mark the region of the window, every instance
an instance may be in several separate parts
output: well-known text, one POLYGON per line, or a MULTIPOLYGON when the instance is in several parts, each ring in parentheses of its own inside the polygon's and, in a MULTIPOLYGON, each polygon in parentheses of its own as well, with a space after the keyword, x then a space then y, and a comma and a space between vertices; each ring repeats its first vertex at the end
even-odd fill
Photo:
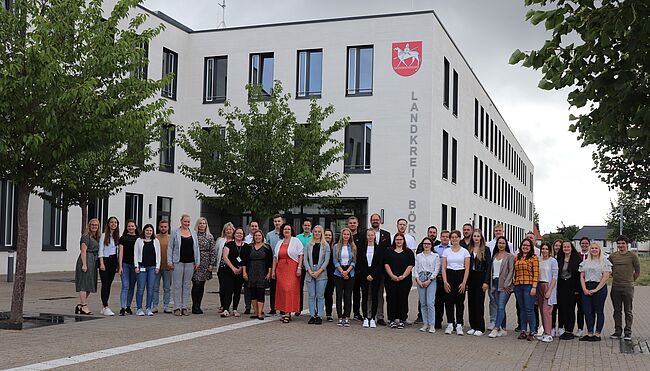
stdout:
POLYGON ((4 250, 15 249, 15 239, 17 228, 15 221, 16 221, 15 198, 14 185, 10 180, 0 180, 0 250, 4 250))
POLYGON ((452 104, 453 102, 452 108, 452 112, 454 116, 458 116, 458 74, 455 69, 453 72, 453 99, 452 104))
POLYGON ((455 207, 451 207, 451 215, 450 213, 451 221, 451 227, 450 225, 451 230, 455 230, 456 228, 456 209, 455 207))
POLYGON ((441 213, 441 226, 442 224, 441 230, 446 230, 448 226, 447 215, 448 206, 444 204, 442 204, 441 213))
POLYGON ((448 179, 448 166, 449 160, 448 156, 449 148, 449 137, 448 133, 444 130, 443 129, 442 144, 442 178, 444 179, 448 179))
POLYGON ((456 184, 457 182, 457 153, 458 147, 456 138, 452 138, 452 176, 451 174, 452 179, 452 183, 456 184))
POLYGON ((100 227, 103 231, 103 227, 108 219, 108 198, 104 198, 102 199, 98 198, 87 204, 88 220, 95 218, 100 221, 100 227))
POLYGON ((140 42, 139 47, 144 50, 144 58, 143 65, 136 69, 133 73, 133 77, 134 77, 141 80, 147 80, 148 76, 148 63, 149 45, 147 41, 145 41, 141 43, 140 42))
POLYGON ((484 133, 485 129, 484 120, 484 109, 481 105, 480 110, 480 114, 481 112, 480 119, 480 141, 483 142, 484 142, 484 133))
POLYGON ((481 160, 479 166, 479 174, 480 172, 479 180, 479 196, 482 197, 483 195, 483 170, 484 172, 483 163, 481 160))
POLYGON ((161 93, 163 97, 166 97, 173 100, 176 100, 177 93, 178 67, 178 54, 168 49, 163 48, 162 75, 164 77, 170 74, 174 75, 172 80, 167 84, 163 88, 161 93))
POLYGON ((322 49, 317 50, 306 50, 298 51, 298 73, 296 98, 311 98, 313 97, 320 98, 322 91, 322 49))
POLYGON ((479 135, 479 122, 478 118, 479 108, 478 100, 476 99, 475 98, 474 117, 474 134, 477 139, 479 135))
POLYGON ((370 158, 372 123, 351 123, 345 130, 345 149, 344 172, 347 173, 370 173, 370 158))
MULTIPOLYGON (((204 127, 202 128, 205 132, 209 134, 213 130, 218 130, 219 135, 223 138, 225 139, 226 137, 226 128, 223 126, 218 126, 216 127, 204 127)), ((214 149, 216 150, 212 153, 212 160, 218 160, 221 158, 221 154, 218 151, 218 149, 214 149)), ((202 161, 201 165, 202 169, 204 166, 203 162, 202 161)))
POLYGON ((444 60, 444 66, 443 99, 443 105, 447 108, 449 108, 449 104, 450 84, 450 66, 449 62, 445 57, 444 60))
POLYGON ((127 220, 131 219, 135 221, 138 228, 142 228, 143 210, 143 194, 127 193, 126 194, 125 213, 125 226, 127 220))
POLYGON ((347 56, 347 85, 346 96, 355 96, 372 95, 373 91, 373 55, 374 53, 373 46, 356 46, 354 47, 348 47, 347 56))
POLYGON ((161 171, 174 173, 175 146, 175 125, 170 125, 163 128, 161 133, 160 152, 160 161, 159 170, 161 171))
POLYGON ((490 169, 489 172, 490 173, 489 178, 489 189, 490 189, 488 197, 491 202, 493 201, 494 188, 493 185, 493 178, 494 174, 492 169, 490 169))
POLYGON ((171 216, 171 210, 172 198, 158 196, 157 199, 157 206, 156 227, 160 221, 163 220, 170 222, 171 216))
POLYGON ((272 53, 259 53, 250 55, 250 60, 249 83, 253 85, 258 85, 261 89, 261 95, 258 99, 266 100, 270 99, 273 86, 274 54, 272 53))
POLYGON ((495 130, 495 126, 493 120, 490 120, 490 150, 493 154, 494 152, 494 148, 495 130))
POLYGON ((473 168, 473 181, 474 179, 473 186, 473 191, 476 195, 477 194, 478 184, 478 168, 477 170, 478 164, 478 159, 475 155, 474 157, 473 168))
POLYGON ((488 180, 489 175, 488 170, 488 165, 486 164, 484 164, 484 173, 485 177, 484 179, 485 189, 484 196, 487 200, 489 189, 488 191, 489 178, 488 180))
POLYGON ((44 199, 43 210, 42 251, 58 250, 65 251, 66 249, 67 227, 67 211, 56 207, 48 201, 44 199))
POLYGON ((214 57, 206 57, 204 63, 204 80, 203 103, 222 103, 226 101, 227 75, 228 56, 216 56, 214 57))
POLYGON ((533 192, 533 173, 530 173, 530 183, 529 181, 530 192, 533 192))
POLYGON ((489 150, 490 136, 490 118, 488 113, 486 111, 485 126, 485 145, 489 150))

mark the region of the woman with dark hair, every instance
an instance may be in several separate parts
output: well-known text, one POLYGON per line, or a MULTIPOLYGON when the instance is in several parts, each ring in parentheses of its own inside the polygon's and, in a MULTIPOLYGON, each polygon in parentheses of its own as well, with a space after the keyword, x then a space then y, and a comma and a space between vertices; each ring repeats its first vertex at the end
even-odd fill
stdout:
POLYGON ((134 251, 135 242, 138 238, 139 231, 134 220, 127 220, 124 231, 119 239, 119 250, 118 263, 121 268, 121 291, 120 300, 121 308, 119 314, 121 316, 128 314, 133 314, 130 306, 133 300, 134 292, 137 276, 135 272, 134 251))
POLYGON ((91 293, 97 292, 97 258, 99 249, 100 229, 99 219, 93 218, 88 223, 85 229, 85 233, 81 236, 80 243, 80 253, 76 263, 75 276, 75 282, 76 290, 79 294, 80 302, 75 309, 75 314, 80 314, 89 315, 93 314, 87 307, 87 300, 91 293))
POLYGON ((461 232, 457 230, 450 232, 450 238, 453 246, 443 251, 441 268, 442 272, 444 287, 447 295, 445 302, 445 310, 447 314, 447 320, 448 324, 444 334, 451 334, 455 327, 457 335, 463 335, 464 307, 465 295, 466 287, 470 269, 470 255, 467 249, 463 248, 459 243, 462 237, 461 232))
POLYGON ((242 287, 244 280, 242 275, 243 269, 242 251, 249 245, 244 242, 244 231, 242 227, 237 227, 234 232, 234 240, 226 243, 223 249, 223 258, 226 265, 224 269, 224 288, 225 300, 223 304, 224 310, 220 317, 227 317, 231 314, 229 311, 232 302, 232 314, 235 318, 241 316, 237 310, 241 296, 242 287))
POLYGON ((117 218, 113 216, 107 220, 104 232, 100 238, 99 243, 99 274, 102 282, 101 291, 102 308, 101 313, 106 316, 114 316, 114 312, 110 308, 108 304, 112 284, 116 274, 121 274, 121 268, 118 259, 118 249, 117 245, 119 240, 119 222, 117 218))
POLYGON ((136 263, 135 270, 137 277, 136 306, 137 305, 136 315, 144 317, 145 313, 142 308, 143 296, 146 287, 147 292, 146 305, 146 316, 153 316, 152 308, 153 302, 153 292, 156 276, 159 272, 160 266, 160 245, 156 237, 153 225, 147 223, 143 228, 140 237, 136 240, 134 248, 134 262, 136 263))
POLYGON ((539 280, 537 294, 538 306, 541 310, 541 321, 543 325, 544 334, 541 336, 537 336, 538 340, 545 342, 552 342, 552 310, 557 301, 556 298, 556 293, 558 270, 558 265, 556 260, 552 255, 552 248, 549 243, 545 242, 540 246, 539 269, 539 280))
POLYGON ((389 327, 394 328, 403 329, 408 316, 408 298, 412 284, 412 270, 415 264, 415 257, 412 250, 406 247, 405 235, 398 233, 394 236, 392 247, 385 252, 384 261, 384 267, 388 280, 385 280, 387 311, 389 322, 389 327))
POLYGON ((226 222, 222 229, 221 236, 216 241, 216 250, 215 265, 216 267, 219 285, 219 302, 218 313, 220 314, 224 312, 223 303, 226 301, 225 296, 225 290, 221 289, 224 287, 224 278, 227 274, 225 272, 226 265, 223 258, 223 249, 226 243, 234 240, 234 234, 235 228, 232 222, 226 222))
POLYGON ((361 281, 360 285, 362 294, 361 301, 361 308, 364 319, 363 324, 364 328, 376 328, 376 318, 378 307, 380 285, 379 281, 384 272, 383 261, 383 252, 376 242, 376 233, 374 229, 367 229, 365 243, 359 246, 358 255, 358 260, 356 265, 357 273, 357 279, 361 281))
POLYGON ((259 320, 264 320, 264 314, 263 310, 265 299, 265 290, 270 284, 273 255, 271 249, 265 242, 264 235, 261 230, 255 230, 252 235, 252 245, 246 245, 242 252, 243 270, 243 278, 248 284, 251 295, 251 302, 253 313, 249 318, 256 318, 259 320))
POLYGON ((274 248, 274 257, 272 269, 272 279, 276 279, 276 308, 282 316, 282 323, 289 323, 291 320, 291 312, 300 312, 300 300, 301 292, 300 279, 302 271, 303 256, 304 252, 302 243, 298 238, 294 237, 294 231, 292 225, 285 222, 280 229, 282 238, 274 248))
MULTIPOLYGON (((334 303, 335 279, 334 273, 335 269, 333 263, 327 265, 327 282, 324 294, 325 308, 326 320, 333 323, 332 310, 334 303)), ((334 235, 331 229, 325 228, 323 235, 325 241, 331 249, 334 245, 334 235)))
POLYGON ((350 322, 349 318, 352 307, 352 293, 354 285, 355 275, 355 267, 357 260, 357 247, 352 236, 352 231, 348 228, 342 228, 339 240, 334 246, 332 255, 335 269, 336 300, 336 305, 338 321, 338 326, 350 327, 350 322))
POLYGON ((522 331, 517 339, 526 339, 528 342, 534 340, 537 329, 534 311, 535 311, 534 300, 537 295, 537 287, 539 280, 539 262, 532 245, 532 241, 526 238, 520 242, 519 251, 515 260, 515 268, 514 289, 517 301, 521 310, 519 327, 522 331), (528 326, 529 331, 526 330, 528 326))
POLYGON ((216 258, 215 240, 209 229, 208 222, 205 217, 198 217, 195 227, 195 231, 198 239, 200 261, 198 266, 193 273, 191 294, 192 300, 192 314, 203 314, 201 307, 206 281, 212 279, 214 266, 216 258))
POLYGON ((490 289, 497 301, 497 314, 494 328, 488 336, 490 338, 507 336, 506 323, 506 306, 512 292, 514 271, 514 257, 510 252, 508 240, 503 236, 496 238, 494 253, 492 259, 490 289))
MULTIPOLYGON (((417 250, 421 252, 416 255, 415 260, 414 272, 419 296, 420 307, 422 316, 423 325, 419 330, 423 332, 435 333, 435 308, 434 304, 437 285, 435 281, 440 269, 440 257, 432 250, 433 246, 433 240, 426 236, 421 242, 417 250)), ((373 242, 374 240, 374 230, 368 230, 373 232, 373 242)))
POLYGON ((485 295, 486 290, 489 289, 491 264, 492 260, 489 248, 486 248, 485 240, 480 229, 474 229, 468 250, 470 254, 470 270, 467 287, 468 295, 468 305, 470 328, 467 332, 468 335, 482 336, 485 331, 484 309, 485 295))
POLYGON ((559 271, 557 298, 558 312, 559 316, 558 325, 562 329, 558 332, 562 332, 559 337, 562 340, 570 340, 576 338, 573 333, 576 316, 576 294, 580 289, 580 281, 579 266, 581 259, 579 254, 570 241, 562 241, 562 248, 557 256, 559 271))
MULTIPOLYGON (((557 300, 555 300, 555 304, 553 304, 552 313, 552 327, 551 336, 555 337, 557 330, 557 311, 558 313, 557 304, 557 300)), ((557 258, 558 254, 562 247, 562 240, 555 240, 552 245, 551 256, 555 259, 557 264, 557 258)), ((555 291, 557 292, 557 279, 556 281, 555 291)))

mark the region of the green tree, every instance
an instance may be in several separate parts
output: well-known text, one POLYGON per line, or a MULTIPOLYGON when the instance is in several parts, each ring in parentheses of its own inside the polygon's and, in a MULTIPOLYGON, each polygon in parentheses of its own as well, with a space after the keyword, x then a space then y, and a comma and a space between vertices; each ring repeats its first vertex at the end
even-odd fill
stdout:
POLYGON ((539 214, 535 209, 533 217, 533 223, 534 225, 537 229, 539 232, 539 214))
MULTIPOLYGON (((347 180, 347 175, 327 169, 330 165, 343 158, 343 144, 331 137, 348 125, 348 118, 337 119, 330 125, 323 125, 324 121, 335 112, 333 106, 321 107, 312 99, 306 123, 299 123, 289 106, 290 94, 282 94, 282 86, 276 80, 268 101, 261 102, 249 98, 248 110, 244 111, 237 107, 233 109, 228 102, 218 112, 221 122, 216 123, 208 119, 205 126, 195 123, 179 138, 179 145, 197 165, 181 164, 180 171, 192 180, 206 184, 218 197, 209 197, 197 191, 198 198, 214 203, 218 207, 238 211, 251 211, 254 217, 264 222, 269 217, 279 211, 313 203, 312 197, 319 197, 321 202, 336 199, 347 180)), ((260 97, 259 87, 247 86, 250 97, 260 97)))
POLYGON ((562 221, 562 225, 557 227, 557 233, 558 233, 563 236, 564 241, 565 240, 573 240, 577 233, 581 228, 576 225, 572 225, 566 226, 562 221))
POLYGON ((595 151, 592 156, 600 178, 613 188, 619 188, 643 201, 648 201, 650 197, 650 133, 650 107, 650 60, 648 53, 650 46, 650 3, 646 0, 576 0, 524 0, 527 6, 536 7, 527 12, 526 17, 533 25, 542 23, 552 34, 540 49, 526 52, 515 50, 510 59, 511 64, 522 62, 524 67, 540 69, 543 75, 538 87, 548 90, 568 87, 572 89, 568 96, 568 104, 585 112, 577 117, 570 115, 571 124, 569 130, 577 133, 582 146, 595 145, 595 151))
POLYGON ((106 149, 106 143, 119 143, 125 136, 138 134, 148 123, 165 117, 164 102, 150 100, 161 82, 145 81, 130 76, 130 72, 145 66, 147 61, 140 46, 161 32, 162 26, 151 29, 140 29, 147 17, 142 14, 132 17, 128 13, 140 2, 136 0, 119 0, 110 14, 103 11, 101 0, 69 0, 47 1, 15 0, 10 11, 0 11, 0 126, 0 178, 11 180, 15 188, 17 236, 16 243, 16 274, 13 288, 10 323, 22 323, 23 300, 25 287, 29 222, 27 215, 30 194, 42 189, 55 189, 53 185, 85 174, 71 170, 64 180, 60 169, 85 156, 93 162, 94 149, 106 149))
POLYGON ((610 202, 610 208, 606 220, 607 226, 610 231, 609 238, 614 239, 619 235, 620 227, 620 213, 622 206, 623 220, 623 234, 627 236, 632 241, 648 241, 650 238, 650 213, 647 205, 637 202, 634 196, 618 191, 616 202, 610 202))

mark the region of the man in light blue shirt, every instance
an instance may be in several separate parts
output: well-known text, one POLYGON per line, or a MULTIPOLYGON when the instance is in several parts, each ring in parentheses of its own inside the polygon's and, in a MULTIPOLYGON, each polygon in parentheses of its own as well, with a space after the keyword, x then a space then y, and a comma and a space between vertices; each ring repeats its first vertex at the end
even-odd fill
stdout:
MULTIPOLYGON (((437 283, 435 302, 434 304, 435 308, 435 321, 434 326, 437 330, 442 328, 442 321, 444 312, 445 300, 447 295, 444 289, 444 283, 442 279, 442 272, 437 276, 436 285, 437 283)), ((440 244, 434 247, 435 252, 439 255, 441 262, 442 258, 443 252, 447 249, 451 248, 450 239, 450 231, 446 230, 443 230, 440 235, 441 240, 440 244)), ((441 267, 440 272, 445 268, 441 267)))

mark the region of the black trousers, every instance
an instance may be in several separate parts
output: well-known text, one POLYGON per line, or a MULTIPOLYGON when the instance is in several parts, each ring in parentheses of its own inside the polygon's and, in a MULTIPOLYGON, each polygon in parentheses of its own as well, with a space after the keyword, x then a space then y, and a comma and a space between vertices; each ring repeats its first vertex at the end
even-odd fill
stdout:
POLYGON ((271 279, 269 282, 270 305, 270 310, 276 310, 275 305, 276 285, 276 281, 275 279, 271 279))
POLYGON ((485 293, 482 288, 486 272, 470 271, 467 288, 468 298, 468 307, 470 328, 478 331, 485 332, 484 308, 485 298, 485 293))
POLYGON ((412 280, 409 278, 397 282, 392 280, 387 277, 385 280, 386 297, 387 309, 387 313, 389 321, 393 322, 396 320, 406 321, 408 316, 408 298, 412 284, 412 280))
POLYGON ((104 260, 105 271, 99 270, 99 273, 102 285, 101 288, 101 297, 102 303, 104 307, 108 307, 108 303, 110 295, 111 287, 118 269, 118 259, 116 254, 108 257, 101 258, 104 260))
POLYGON ((326 316, 331 317, 332 315, 332 309, 334 304, 333 297, 334 299, 335 283, 335 276, 332 274, 328 274, 328 282, 327 282, 324 294, 325 304, 325 308, 326 316))
POLYGON ((462 282, 465 270, 455 270, 447 269, 446 273, 447 277, 447 281, 451 287, 451 291, 447 295, 445 302, 445 304, 447 315, 447 324, 463 325, 465 293, 459 293, 459 287, 462 282))
POLYGON ((303 294, 306 271, 303 266, 302 271, 302 273, 300 279, 300 286, 299 290, 300 300, 300 311, 301 309, 301 312, 304 307, 304 296, 303 294))
POLYGON ((355 316, 360 315, 361 311, 360 310, 362 304, 361 291, 361 285, 363 280, 365 280, 366 279, 362 279, 358 278, 360 279, 355 279, 355 282, 353 288, 353 312, 355 316))
POLYGON ((356 280, 360 282, 361 296, 362 301, 361 306, 362 313, 364 318, 375 319, 377 314, 379 293, 379 280, 369 281, 365 278, 360 277, 356 280))
POLYGON ((566 332, 573 332, 575 321, 575 313, 576 299, 574 283, 573 281, 560 279, 558 281, 557 295, 558 319, 558 326, 564 328, 566 332))
POLYGON ((577 314, 577 318, 576 316, 578 330, 583 330, 584 328, 585 320, 583 308, 582 303, 582 296, 581 292, 576 294, 577 314))
POLYGON ((348 318, 350 317, 352 302, 352 293, 354 285, 355 277, 350 277, 346 280, 341 277, 335 276, 336 292, 336 304, 337 314, 338 318, 348 318))
POLYGON ((192 280, 191 296, 192 300, 192 308, 195 309, 200 309, 204 293, 205 283, 207 281, 198 281, 192 280))
POLYGON ((435 309, 435 327, 440 328, 442 321, 444 313, 445 305, 447 294, 444 289, 444 283, 441 278, 436 280, 436 285, 437 285, 434 305, 435 309))
POLYGON ((224 310, 230 310, 230 306, 232 303, 232 310, 237 310, 241 297, 242 286, 244 281, 242 275, 235 275, 229 267, 224 267, 223 282, 222 290, 224 291, 224 301, 222 304, 224 310))
POLYGON ((225 270, 230 268, 224 267, 220 267, 218 273, 217 271, 217 276, 219 284, 219 291, 220 307, 221 307, 225 310, 224 304, 226 301, 225 297, 225 293, 226 283, 224 283, 226 272, 225 274, 225 270))

